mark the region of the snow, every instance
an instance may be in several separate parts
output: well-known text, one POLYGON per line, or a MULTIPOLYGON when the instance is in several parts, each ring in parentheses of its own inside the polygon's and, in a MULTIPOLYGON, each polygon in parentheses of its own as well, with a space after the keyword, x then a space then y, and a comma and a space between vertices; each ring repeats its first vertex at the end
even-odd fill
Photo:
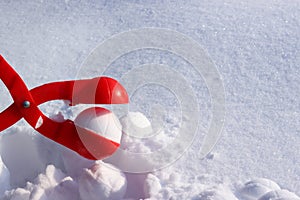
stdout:
POLYGON ((127 117, 122 118, 122 124, 124 124, 124 127, 122 127, 122 131, 127 135, 135 134, 133 136, 142 138, 147 136, 153 132, 150 121, 141 113, 137 112, 130 112, 127 117))
MULTIPOLYGON (((218 71, 225 89, 226 105, 226 116, 221 138, 213 150, 203 160, 199 153, 213 117, 213 106, 212 91, 205 77, 196 70, 186 57, 156 48, 135 49, 120 56, 105 66, 104 74, 119 80, 130 93, 130 103, 128 107, 105 105, 120 119, 123 129, 120 149, 111 157, 102 161, 89 161, 41 136, 23 120, 1 133, 0 144, 0 200, 97 199, 162 199, 265 200, 300 199, 300 153, 299 92, 300 4, 295 0, 282 1, 272 0, 253 1, 245 0, 239 1, 231 0, 221 1, 195 0, 178 2, 106 1, 81 2, 74 0, 62 1, 33 1, 29 2, 13 1, 0 1, 0 52, 18 72, 30 88, 49 82, 102 75, 102 68, 87 68, 87 62, 99 45, 115 34, 146 27, 167 28, 188 36, 203 47, 218 71), (194 120, 189 118, 191 112, 196 112, 198 123, 195 135, 190 132, 194 127, 185 127, 185 133, 192 141, 190 145, 170 147, 182 136, 179 132, 185 123, 194 120), (181 156, 171 155, 176 147, 181 156), (194 108, 195 101, 199 109, 194 108), (184 113, 187 108, 190 112, 184 113)), ((66 102, 54 101, 39 106, 43 112, 55 120, 74 119, 86 108, 75 107, 71 109, 66 102)), ((113 59, 112 51, 136 46, 140 39, 117 43, 110 49, 104 49, 98 60, 113 59)), ((0 82, 0 110, 4 109, 12 100, 6 88, 0 82)), ((183 50, 195 60, 193 48, 186 50, 186 45, 183 50)))
POLYGON ((253 180, 246 183, 244 187, 242 188, 240 192, 243 198, 251 200, 252 199, 256 199, 271 191, 278 190, 280 190, 280 187, 274 182, 270 180, 266 179, 260 179, 253 180))
MULTIPOLYGON (((94 161, 88 160, 69 150, 61 147, 52 148, 54 144, 51 142, 43 143, 43 137, 39 140, 35 138, 35 140, 26 142, 23 141, 17 145, 22 151, 5 148, 4 155, 11 155, 9 151, 15 156, 4 157, 8 167, 1 161, 1 186, 3 195, 2 200, 19 199, 25 200, 34 199, 39 200, 62 199, 66 200, 71 199, 124 199, 168 199, 172 198, 181 199, 189 198, 193 199, 236 200, 234 199, 253 200, 290 199, 300 199, 296 194, 281 188, 278 184, 269 179, 263 178, 257 178, 238 186, 234 189, 232 184, 213 175, 205 174, 189 177, 189 180, 182 174, 184 169, 177 169, 172 165, 162 170, 151 172, 134 174, 122 171, 115 166, 123 168, 123 162, 136 162, 130 160, 130 156, 122 153, 116 160, 109 158, 104 161, 94 161), (44 168, 42 164, 38 165, 41 157, 45 158, 50 153, 44 150, 51 148, 60 154, 59 158, 54 158, 48 157, 46 158, 57 166, 44 164, 46 170, 33 178, 31 183, 27 181, 28 177, 32 174, 32 169, 38 170, 44 168), (24 165, 27 159, 32 161, 33 165, 24 165), (10 185, 10 179, 14 183, 12 187, 10 185), (41 144, 43 144, 44 151, 41 151, 41 144), (33 154, 29 159, 27 154, 33 154), (33 156, 37 151, 39 155, 33 156), (21 169, 16 167, 21 165, 21 169), (13 173, 10 175, 9 169, 13 173), (17 187, 24 185, 24 187, 17 187)), ((142 128, 149 124, 149 119, 141 113, 136 112, 130 113, 121 119, 122 127, 127 127, 127 131, 141 131, 135 127, 132 129, 128 129, 130 123, 131 125, 140 122, 142 128)), ((121 142, 122 148, 129 147, 140 152, 145 152, 146 146, 159 146, 153 144, 162 142, 163 144, 164 140, 141 143, 133 140, 124 140, 125 136, 121 142)), ((12 143, 12 139, 17 142, 13 132, 18 131, 24 133, 24 138, 28 138, 31 133, 25 131, 29 128, 12 128, 10 134, 3 136, 5 140, 12 143)), ((146 155, 139 165, 148 165, 152 162, 146 155)))
POLYGON ((90 169, 86 169, 83 173, 79 180, 79 188, 80 196, 82 200, 91 200, 104 199, 102 200, 110 199, 115 200, 122 199, 126 193, 127 183, 125 175, 119 170, 113 166, 108 164, 102 163, 97 163, 90 169))
POLYGON ((158 194, 161 189, 161 185, 160 180, 156 176, 152 174, 148 174, 145 180, 144 185, 144 191, 145 197, 149 198, 154 196, 158 194))
POLYGON ((0 159, 0 187, 1 185, 0 190, 0 194, 2 194, 7 190, 10 188, 10 174, 7 168, 3 162, 1 158, 0 159))

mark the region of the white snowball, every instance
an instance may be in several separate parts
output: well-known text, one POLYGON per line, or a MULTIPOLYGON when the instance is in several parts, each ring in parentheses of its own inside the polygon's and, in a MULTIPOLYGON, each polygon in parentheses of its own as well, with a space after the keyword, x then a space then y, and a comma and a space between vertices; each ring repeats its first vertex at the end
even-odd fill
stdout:
POLYGON ((119 170, 113 166, 109 164, 105 163, 101 161, 97 161, 97 163, 89 169, 86 169, 81 176, 79 180, 79 190, 80 196, 82 200, 119 200, 123 198, 126 192, 127 184, 126 178, 124 174, 119 170))
POLYGON ((134 136, 137 137, 142 138, 151 134, 153 130, 150 122, 147 117, 143 114, 139 112, 129 112, 126 116, 121 119, 121 123, 123 128, 123 132, 130 136, 134 136))
POLYGON ((117 117, 110 111, 104 108, 98 107, 93 107, 85 110, 80 113, 79 114, 74 120, 75 124, 83 128, 89 129, 90 130, 115 142, 120 143, 122 134, 122 127, 117 117))
POLYGON ((274 190, 278 190, 281 188, 276 183, 268 179, 260 178, 247 182, 241 190, 240 193, 242 197, 246 200, 256 200, 268 192, 274 190))
POLYGON ((150 122, 145 115, 139 112, 130 112, 120 119, 123 129, 123 134, 121 142, 121 147, 110 157, 104 161, 111 163, 125 171, 134 171, 136 172, 147 171, 142 169, 147 169, 153 165, 152 160, 148 158, 148 154, 152 152, 151 149, 156 145, 153 145, 154 142, 150 144, 149 141, 141 140, 141 139, 152 131, 152 127, 150 122))

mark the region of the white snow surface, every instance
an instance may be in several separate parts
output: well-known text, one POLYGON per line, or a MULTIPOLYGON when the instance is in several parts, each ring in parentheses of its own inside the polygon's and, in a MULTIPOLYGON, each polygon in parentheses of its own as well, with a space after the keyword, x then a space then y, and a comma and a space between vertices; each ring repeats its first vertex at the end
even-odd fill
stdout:
MULTIPOLYGON (((118 160, 90 161, 80 157, 75 153, 43 137, 22 120, 0 134, 0 200, 29 200, 138 199, 242 200, 298 200, 300 193, 300 111, 300 55, 300 2, 296 0, 280 1, 274 0, 250 1, 222 0, 162 1, 69 1, 0 1, 0 52, 16 70, 30 88, 49 82, 82 78, 77 75, 81 65, 95 47, 116 33, 144 27, 156 27, 172 29, 187 35, 199 43, 210 56, 221 76, 225 87, 226 101, 226 117, 221 139, 211 153, 204 159, 199 158, 199 150, 211 119, 211 107, 209 91, 202 77, 197 75, 187 62, 181 58, 168 52, 146 49, 134 51, 120 57, 107 68, 105 74, 118 79, 125 73, 137 66, 150 63, 169 65, 184 76, 196 93, 201 113, 198 132, 192 144, 177 161, 156 171, 138 174, 123 172, 118 167, 118 160)), ((180 107, 169 91, 153 85, 147 85, 130 95, 129 113, 126 117, 119 116, 122 126, 128 128, 121 141, 121 148, 138 153, 150 153, 171 143, 180 127, 180 107), (156 130, 151 111, 153 105, 163 106, 166 112, 163 116, 164 130, 158 130, 156 136, 142 140, 138 137, 130 137, 131 134, 138 136, 146 134, 140 131, 156 130)), ((79 107, 71 108, 62 101, 54 101, 39 106, 44 113, 54 119, 60 121, 66 118, 74 119, 83 110, 79 107)), ((0 83, 1 100, 0 110, 6 108, 12 101, 7 89, 0 83)), ((149 161, 146 156, 141 165, 147 165, 149 161)), ((125 153, 119 161, 126 161, 125 153)), ((95 76, 100 76, 95 69, 95 76)))

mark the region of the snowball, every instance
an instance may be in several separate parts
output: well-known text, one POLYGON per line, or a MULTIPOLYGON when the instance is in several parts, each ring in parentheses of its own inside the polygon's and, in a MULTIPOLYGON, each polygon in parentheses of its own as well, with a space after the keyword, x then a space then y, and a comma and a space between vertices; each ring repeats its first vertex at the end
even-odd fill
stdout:
POLYGON ((113 164, 124 171, 129 172, 148 172, 149 166, 153 166, 153 160, 148 156, 152 151, 151 147, 157 150, 155 141, 149 142, 151 138, 148 140, 143 140, 143 137, 150 133, 152 129, 150 121, 148 120, 146 116, 139 112, 130 112, 120 119, 123 129, 124 134, 123 134, 121 142, 121 147, 110 157, 105 160, 105 161, 113 164))
POLYGON ((276 183, 268 179, 260 178, 258 179, 257 179, 247 182, 240 192, 241 196, 246 200, 258 199, 260 197, 266 193, 273 190, 279 190, 280 188, 276 183))
POLYGON ((137 137, 142 138, 152 133, 152 127, 150 122, 147 118, 146 116, 139 112, 129 112, 126 116, 121 119, 121 121, 123 128, 123 132, 128 135, 137 137))
POLYGON ((77 126, 91 130, 91 131, 117 143, 120 144, 122 133, 122 127, 117 117, 110 111, 104 108, 98 107, 93 107, 87 109, 83 111, 76 117, 74 121, 77 126))
POLYGON ((127 182, 124 174, 119 170, 113 166, 103 162, 99 161, 89 169, 85 169, 78 182, 79 186, 79 190, 80 196, 82 200, 119 200, 123 198, 125 194, 127 186, 127 182))

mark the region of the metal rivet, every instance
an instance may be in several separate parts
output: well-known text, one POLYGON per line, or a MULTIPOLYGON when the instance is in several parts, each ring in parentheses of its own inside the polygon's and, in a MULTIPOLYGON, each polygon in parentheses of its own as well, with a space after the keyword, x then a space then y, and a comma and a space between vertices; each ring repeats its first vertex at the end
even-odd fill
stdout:
POLYGON ((24 101, 22 105, 23 105, 24 108, 29 108, 30 106, 30 102, 28 101, 24 101))

